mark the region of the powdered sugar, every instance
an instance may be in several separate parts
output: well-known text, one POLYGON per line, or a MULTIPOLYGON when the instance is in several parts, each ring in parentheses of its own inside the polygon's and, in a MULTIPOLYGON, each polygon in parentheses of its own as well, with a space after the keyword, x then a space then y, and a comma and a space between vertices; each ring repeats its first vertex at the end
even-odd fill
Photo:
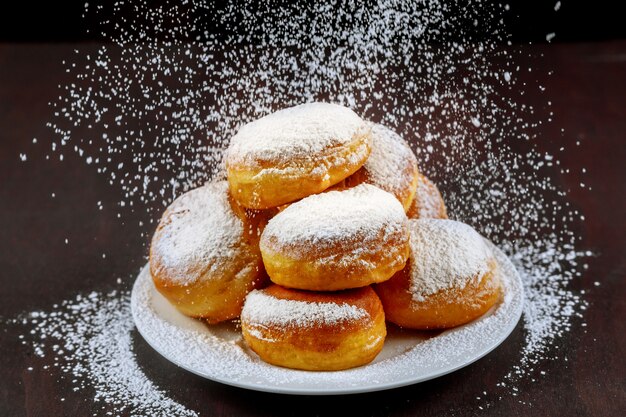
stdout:
POLYGON ((130 294, 126 292, 113 292, 106 294, 93 292, 86 296, 78 296, 72 300, 66 300, 49 312, 35 311, 12 321, 12 325, 25 324, 33 327, 22 339, 23 344, 30 347, 38 357, 51 357, 53 366, 72 378, 75 391, 93 392, 93 401, 102 404, 102 409, 107 411, 112 405, 119 414, 159 416, 196 416, 198 415, 170 398, 146 376, 137 362, 133 348, 133 331, 135 327, 131 314, 130 294))
POLYGON ((164 214, 152 242, 151 254, 154 258, 154 265, 164 270, 164 275, 179 283, 191 283, 210 272, 219 270, 231 262, 234 257, 238 256, 244 231, 242 220, 234 213, 230 205, 228 194, 228 184, 224 181, 210 183, 186 193, 173 202, 164 214))
MULTIPOLYGON (((473 361, 499 344, 515 326, 521 313, 523 302, 523 290, 515 269, 499 250, 495 249, 503 286, 504 294, 502 302, 484 316, 470 324, 435 335, 431 337, 419 332, 396 334, 393 329, 388 333, 382 352, 368 365, 344 371, 328 372, 308 372, 273 366, 262 361, 244 343, 239 329, 228 325, 208 327, 179 313, 154 288, 146 268, 136 281, 132 296, 133 314, 139 330, 146 340, 165 357, 184 368, 218 381, 263 391, 316 394, 360 392, 405 385, 432 378, 473 361)), ((255 314, 264 315, 263 311, 255 309, 255 314)), ((270 320, 277 319, 273 314, 270 320)), ((265 304, 266 299, 259 300, 265 304)))
MULTIPOLYGON (((513 392, 509 381, 528 377, 535 365, 560 357, 554 346, 570 331, 586 302, 568 286, 582 269, 575 222, 582 218, 553 179, 558 172, 566 176, 570 169, 561 158, 537 151, 536 127, 548 122, 537 108, 527 105, 525 93, 540 86, 521 80, 534 61, 504 46, 508 40, 502 5, 479 1, 379 1, 366 8, 359 2, 295 2, 293 7, 275 8, 275 2, 259 3, 259 10, 231 1, 218 9, 201 0, 150 2, 89 2, 87 13, 99 25, 91 27, 112 43, 94 49, 88 45, 77 46, 76 56, 64 63, 72 80, 60 87, 58 99, 52 102, 50 126, 58 138, 46 146, 46 160, 59 160, 73 152, 121 193, 117 217, 124 218, 127 211, 147 211, 141 225, 145 237, 169 200, 213 177, 222 158, 222 150, 240 125, 278 109, 309 101, 326 100, 351 106, 366 118, 384 123, 400 132, 416 150, 422 170, 440 185, 452 216, 476 226, 510 254, 522 274, 526 292, 522 354, 506 379, 505 394, 513 392)), ((141 385, 147 391, 136 397, 138 414, 178 415, 183 413, 168 409, 165 394, 159 399, 143 374, 94 374, 77 376, 78 386, 94 386, 119 409, 130 407, 119 384, 141 385)), ((248 357, 240 350, 221 369, 223 377, 250 372, 248 357)), ((435 364, 450 361, 458 351, 469 349, 464 337, 430 357, 435 364)), ((56 334, 86 344, 90 335, 70 323, 55 328, 56 334)), ((112 335, 112 341, 131 332, 132 324, 126 310, 121 309, 121 333, 112 335)), ((125 359, 120 361, 129 369, 136 369, 131 345, 120 343, 125 359)), ((385 381, 384 368, 359 376, 375 383, 385 381)), ((424 368, 424 364, 399 360, 406 369, 399 378, 424 368)), ((342 373, 326 376, 340 386, 357 383, 342 373)), ((65 353, 59 360, 83 364, 89 359, 65 353)), ((174 325, 153 332, 184 338, 174 325)), ((88 321, 84 325, 88 331, 101 332, 101 325, 88 321)), ((38 342, 37 348, 51 348, 51 336, 38 342)), ((215 344, 222 351, 237 347, 234 342, 215 344)), ((476 333, 489 334, 497 326, 487 326, 476 333)), ((114 317, 118 310, 105 309, 106 317, 114 317)), ((127 302, 125 294, 116 294, 118 303, 127 302)), ((429 344, 440 348, 442 338, 436 338, 429 344)), ((96 309, 88 308, 84 315, 95 316, 96 309)), ((194 355, 200 366, 208 358, 194 355)), ((287 383, 293 378, 271 374, 287 383)), ((33 161, 32 155, 21 154, 22 160, 33 161)), ((50 314, 61 314, 55 306, 50 314)))
POLYGON ((299 160, 317 158, 327 153, 334 148, 347 145, 354 141, 356 137, 367 133, 366 123, 353 111, 343 106, 327 103, 319 103, 304 104, 281 110, 244 125, 231 140, 230 146, 227 152, 227 163, 245 163, 250 165, 262 167, 265 162, 277 165, 291 165, 299 160))
POLYGON ((368 176, 368 182, 380 188, 393 194, 397 197, 401 197, 411 186, 417 173, 417 160, 413 152, 404 139, 392 130, 380 124, 373 123, 371 132, 372 140, 372 147, 370 155, 362 169, 366 171, 368 176))
POLYGON ((277 245, 290 248, 290 254, 295 256, 299 254, 305 255, 315 251, 321 256, 328 256, 333 247, 339 244, 347 245, 346 250, 352 248, 356 250, 365 248, 373 242, 386 241, 386 237, 396 235, 403 232, 407 219, 402 206, 394 196, 372 185, 362 184, 353 188, 341 191, 332 191, 308 197, 291 205, 270 220, 261 237, 261 246, 271 247, 277 245))
POLYGON ((410 219, 409 223, 410 231, 410 291, 415 302, 424 301, 424 296, 431 295, 441 290, 455 287, 463 288, 472 280, 478 279, 489 270, 488 262, 493 257, 486 245, 483 238, 471 227, 463 223, 451 220, 433 219, 410 219))
POLYGON ((258 325, 276 325, 282 327, 308 327, 320 325, 331 325, 345 323, 365 318, 370 315, 364 309, 346 303, 320 302, 310 302, 298 300, 280 299, 269 294, 262 290, 256 290, 247 295, 242 312, 241 320, 258 325))

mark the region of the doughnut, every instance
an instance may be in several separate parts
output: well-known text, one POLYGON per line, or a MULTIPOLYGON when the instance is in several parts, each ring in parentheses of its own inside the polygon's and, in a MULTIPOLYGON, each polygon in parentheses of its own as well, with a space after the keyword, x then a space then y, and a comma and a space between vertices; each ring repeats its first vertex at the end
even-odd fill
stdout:
POLYGON ((402 204, 405 210, 409 209, 413 200, 418 180, 418 174, 417 159, 406 141, 392 130, 380 124, 371 123, 371 134, 372 146, 370 155, 363 166, 352 175, 344 180, 344 187, 351 187, 365 182, 376 186, 394 195, 402 204))
POLYGON ((332 191, 310 196, 290 205, 271 219, 261 236, 260 247, 266 271, 273 282, 286 287, 306 290, 329 291, 360 287, 387 280, 405 265, 409 252, 408 220, 402 206, 393 195, 370 184, 363 184, 343 191, 332 191))
POLYGON ((258 244, 261 231, 267 221, 264 213, 245 210, 230 197, 226 180, 207 184, 181 195, 167 209, 161 219, 151 242, 149 262, 150 270, 156 289, 182 313, 191 317, 204 318, 211 324, 238 317, 245 297, 249 291, 267 283, 258 244))
POLYGON ((435 184, 425 176, 419 173, 413 200, 407 212, 407 216, 412 219, 425 218, 429 218, 448 219, 447 212, 443 199, 439 190, 435 184))
POLYGON ((489 310, 501 297, 501 288, 495 257, 485 242, 484 238, 471 227, 463 223, 451 220, 437 219, 410 219, 410 257, 404 269, 397 273, 389 280, 374 287, 383 304, 387 320, 402 327, 417 329, 444 329, 464 324, 479 317, 489 310))
POLYGON ((247 297, 241 315, 242 334, 247 344, 263 361, 280 366, 304 370, 327 371, 341 370, 363 365, 372 361, 382 349, 386 335, 385 315, 380 300, 374 291, 369 287, 333 292, 320 293, 289 289, 276 285, 272 285, 264 289, 252 291, 247 297))
POLYGON ((308 103, 278 111, 243 126, 232 139, 224 157, 231 194, 244 208, 265 209, 282 205, 322 191, 352 174, 364 164, 370 153, 371 142, 369 125, 350 109, 338 105, 326 103, 308 103))

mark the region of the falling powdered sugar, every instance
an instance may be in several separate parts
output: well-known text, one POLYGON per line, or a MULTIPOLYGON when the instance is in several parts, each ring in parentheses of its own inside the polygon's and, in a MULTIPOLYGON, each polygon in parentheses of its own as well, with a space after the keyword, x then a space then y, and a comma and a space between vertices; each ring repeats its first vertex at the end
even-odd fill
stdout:
POLYGON ((345 303, 321 302, 312 302, 277 298, 260 290, 255 290, 247 296, 242 312, 241 319, 247 322, 263 325, 276 325, 282 327, 309 327, 319 325, 331 325, 344 323, 362 319, 370 315, 365 310, 356 306, 345 303))

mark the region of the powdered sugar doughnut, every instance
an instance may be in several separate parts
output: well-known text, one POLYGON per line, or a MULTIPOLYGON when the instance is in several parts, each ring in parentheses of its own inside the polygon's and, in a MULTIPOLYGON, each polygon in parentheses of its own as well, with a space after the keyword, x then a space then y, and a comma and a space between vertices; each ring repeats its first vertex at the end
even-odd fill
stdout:
POLYGON ((309 103, 278 111, 243 126, 233 138, 226 154, 226 168, 232 195, 245 207, 260 209, 275 207, 320 192, 352 174, 362 166, 370 152, 370 127, 355 113, 346 107, 327 103, 309 103))
POLYGON ((463 223, 451 220, 433 219, 411 219, 410 224, 410 257, 404 269, 396 274, 389 280, 374 287, 381 299, 388 320, 403 327, 419 329, 438 329, 452 327, 466 323, 482 315, 496 303, 500 296, 501 284, 496 270, 497 266, 494 256, 482 236, 469 226, 463 223))
POLYGON ((417 184, 415 190, 414 197, 410 206, 407 212, 407 216, 414 219, 423 218, 433 218, 446 219, 448 218, 445 204, 440 192, 436 185, 424 175, 418 174, 417 184))
POLYGON ((329 291, 359 287, 386 280, 403 267, 408 256, 408 220, 401 205, 394 196, 372 185, 362 184, 356 187, 342 191, 332 191, 308 197, 292 204, 270 220, 261 237, 260 245, 265 267, 272 281, 287 287, 310 290, 329 291))
POLYGON ((165 211, 153 237, 150 252, 150 271, 156 287, 177 309, 188 316, 204 318, 213 323, 238 317, 245 297, 250 290, 267 282, 258 245, 260 233, 267 221, 264 213, 246 211, 230 198, 226 181, 215 182, 210 183, 181 195, 165 211))
POLYGON ((390 129, 380 124, 371 124, 372 149, 370 155, 363 166, 343 182, 346 187, 351 187, 365 182, 376 186, 396 196, 406 210, 410 207, 417 185, 418 172, 417 159, 406 141, 399 135, 390 129))
POLYGON ((266 362, 285 367, 308 370, 326 371, 346 369, 366 364, 373 360, 382 349, 386 335, 385 317, 382 305, 376 293, 369 287, 330 293, 319 293, 289 289, 273 285, 265 289, 252 291, 247 297, 242 311, 241 320, 243 337, 249 346, 266 362))

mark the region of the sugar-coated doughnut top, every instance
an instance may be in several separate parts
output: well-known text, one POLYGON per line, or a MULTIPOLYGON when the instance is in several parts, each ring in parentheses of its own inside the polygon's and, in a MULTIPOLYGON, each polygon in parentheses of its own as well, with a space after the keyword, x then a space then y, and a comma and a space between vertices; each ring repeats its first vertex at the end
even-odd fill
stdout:
POLYGON ((377 241, 385 242, 387 236, 393 236, 405 230, 407 219, 403 207, 393 195, 370 184, 362 184, 353 188, 341 191, 332 191, 310 196, 293 204, 270 220, 261 238, 261 245, 276 245, 289 248, 290 255, 296 256, 300 253, 305 256, 315 253, 322 255, 328 255, 340 245, 345 249, 361 248, 363 250, 377 241))
POLYGON ((152 241, 151 256, 156 258, 158 266, 166 270, 164 275, 173 281, 184 284, 193 282, 208 271, 218 271, 226 266, 238 253, 244 229, 243 222, 232 209, 229 201, 227 181, 210 183, 181 195, 169 206, 162 218, 152 241))
POLYGON ((366 170, 369 177, 369 182, 385 190, 395 194, 403 192, 407 185, 412 183, 415 172, 406 168, 413 166, 417 170, 417 160, 411 149, 403 138, 392 130, 380 124, 371 123, 371 136, 372 142, 370 154, 362 169, 366 170))
POLYGON ((304 158, 315 160, 316 155, 338 146, 344 146, 352 142, 358 133, 366 131, 367 125, 355 112, 348 108, 334 104, 317 102, 304 104, 281 110, 244 125, 232 139, 227 154, 227 164, 245 164, 253 166, 274 165, 286 164, 304 158))
POLYGON ((409 223, 410 233, 410 291, 415 302, 423 301, 424 297, 445 289, 456 287, 463 288, 473 279, 478 279, 489 271, 489 262, 493 255, 485 242, 484 238, 469 225, 454 220, 432 219, 410 219, 409 223))
POLYGON ((276 297, 263 290, 255 290, 247 295, 241 317, 242 321, 259 325, 289 327, 300 327, 325 326, 351 322, 369 317, 369 313, 365 309, 347 303, 323 302, 317 302, 300 300, 284 299, 276 297))

